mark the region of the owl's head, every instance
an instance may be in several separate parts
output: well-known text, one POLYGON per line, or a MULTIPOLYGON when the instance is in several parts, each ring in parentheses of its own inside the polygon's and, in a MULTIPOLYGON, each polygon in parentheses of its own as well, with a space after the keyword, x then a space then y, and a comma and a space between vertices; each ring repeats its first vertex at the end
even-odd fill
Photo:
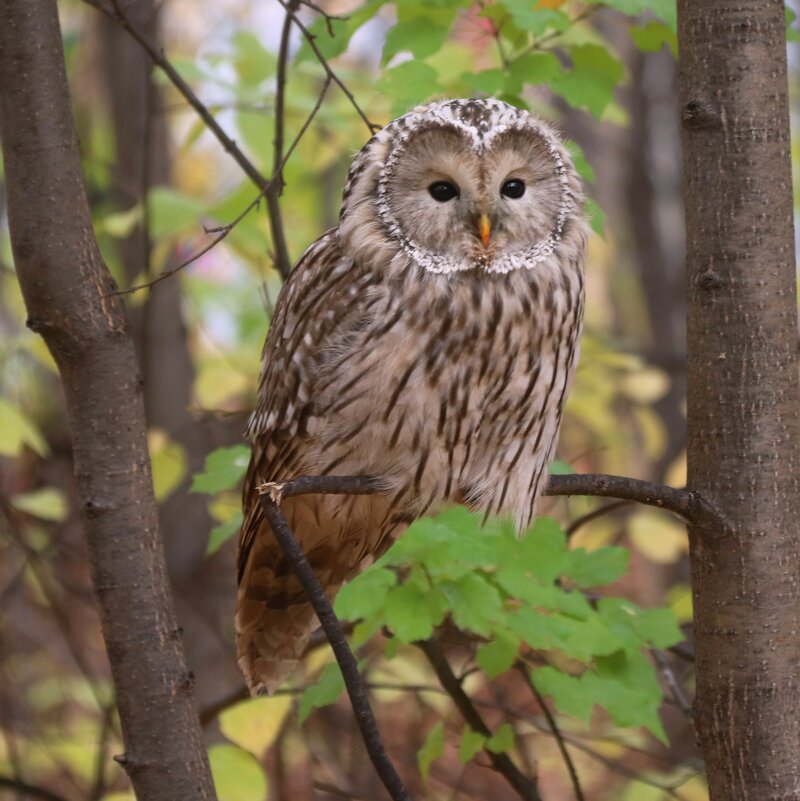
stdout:
POLYGON ((345 188, 339 232, 346 250, 356 258, 385 263, 412 262, 430 272, 448 274, 477 268, 496 274, 534 267, 549 258, 569 237, 572 228, 583 237, 580 184, 569 156, 554 132, 542 119, 497 100, 449 100, 419 107, 379 131, 354 159, 345 188))

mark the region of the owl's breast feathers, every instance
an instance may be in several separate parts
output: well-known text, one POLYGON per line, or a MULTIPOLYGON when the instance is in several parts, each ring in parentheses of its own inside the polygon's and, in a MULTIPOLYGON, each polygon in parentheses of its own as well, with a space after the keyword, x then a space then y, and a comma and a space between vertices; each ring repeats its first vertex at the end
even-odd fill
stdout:
POLYGON ((237 626, 240 661, 251 688, 274 688, 301 654, 314 617, 262 518, 254 485, 301 475, 381 475, 392 489, 384 495, 341 498, 310 496, 285 500, 283 509, 329 594, 357 571, 364 556, 376 556, 409 521, 445 501, 462 501, 476 509, 511 515, 520 531, 530 523, 553 450, 577 355, 583 304, 583 235, 535 269, 488 275, 476 269, 444 277, 411 268, 401 271, 377 263, 366 267, 343 255, 336 231, 328 232, 303 255, 281 294, 264 349, 258 401, 247 431, 254 439, 253 454, 244 487, 244 522, 240 538, 237 626))

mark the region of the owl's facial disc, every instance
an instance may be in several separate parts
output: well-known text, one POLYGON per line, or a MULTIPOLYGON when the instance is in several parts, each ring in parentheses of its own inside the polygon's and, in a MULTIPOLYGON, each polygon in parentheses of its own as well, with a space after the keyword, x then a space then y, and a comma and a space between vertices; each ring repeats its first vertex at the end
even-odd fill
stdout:
POLYGON ((569 200, 563 166, 551 142, 533 128, 510 128, 497 133, 486 144, 454 126, 435 124, 406 136, 387 164, 380 183, 379 200, 382 218, 407 253, 420 265, 431 271, 447 273, 478 268, 495 273, 532 265, 553 251, 564 222, 565 207, 569 200))

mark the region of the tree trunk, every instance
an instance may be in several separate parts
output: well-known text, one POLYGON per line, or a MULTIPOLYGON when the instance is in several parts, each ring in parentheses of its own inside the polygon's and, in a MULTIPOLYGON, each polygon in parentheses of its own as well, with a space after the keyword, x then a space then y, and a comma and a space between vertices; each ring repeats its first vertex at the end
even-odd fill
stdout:
POLYGON ((71 111, 55 0, 0 0, 0 128, 7 181, 10 230, 15 262, 32 329, 42 334, 58 365, 62 378, 73 435, 76 479, 94 585, 116 690, 126 750, 120 760, 130 775, 139 801, 215 798, 192 695, 192 677, 187 671, 168 588, 150 472, 141 388, 129 326, 115 286, 99 254, 91 224, 71 111))
POLYGON ((712 801, 799 799, 800 791, 800 517, 798 513, 798 469, 800 465, 800 396, 798 390, 798 346, 784 12, 782 0, 746 0, 733 4, 724 0, 678 0, 680 75, 687 232, 688 334, 688 434, 689 488, 702 494, 728 521, 724 529, 694 527, 690 532, 697 658, 696 722, 705 758, 712 801))

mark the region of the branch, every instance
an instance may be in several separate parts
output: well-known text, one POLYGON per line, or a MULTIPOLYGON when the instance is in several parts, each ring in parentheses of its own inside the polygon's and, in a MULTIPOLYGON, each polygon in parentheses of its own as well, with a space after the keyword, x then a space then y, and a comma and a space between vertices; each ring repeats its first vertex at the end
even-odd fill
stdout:
POLYGON ((327 60, 317 46, 314 35, 300 21, 291 7, 291 1, 278 0, 302 33, 329 78, 340 88, 372 134, 381 130, 382 126, 372 123, 358 104, 353 95, 333 70, 327 60))
POLYGON ((148 54, 154 63, 161 68, 179 92, 195 110, 224 148, 234 159, 249 178, 262 190, 268 183, 267 179, 239 148, 236 144, 224 131, 207 108, 200 100, 188 84, 166 58, 162 49, 140 28, 126 15, 118 0, 110 0, 111 7, 102 0, 84 0, 89 4, 116 21, 135 39, 148 54))
POLYGON ((139 801, 168 798, 210 801, 216 796, 193 702, 192 688, 169 590, 151 477, 141 385, 132 338, 121 301, 105 296, 114 282, 102 260, 92 228, 65 70, 62 42, 55 0, 4 0, 0 32, 0 126, 8 200, 11 243, 30 328, 43 336, 61 374, 72 435, 77 499, 81 513, 94 591, 114 682, 127 757, 126 765, 139 801))
POLYGON ((577 801, 585 801, 585 799, 575 765, 567 749, 565 740, 555 719, 544 699, 535 686, 525 666, 517 664, 517 669, 521 674, 527 686, 536 699, 546 718, 550 728, 569 773, 577 801))
MULTIPOLYGON (((455 675, 446 659, 433 639, 415 643, 423 652, 437 675, 442 686, 450 696, 464 719, 472 729, 486 737, 490 737, 492 733, 463 689, 460 681, 455 675)), ((506 753, 497 753, 484 749, 494 768, 502 774, 523 800, 530 801, 542 801, 535 783, 521 772, 506 753)))
MULTIPOLYGON (((320 108, 330 84, 330 80, 326 78, 315 105, 304 122, 282 160, 276 172, 270 180, 239 215, 231 222, 217 228, 207 229, 205 233, 214 233, 219 234, 215 239, 188 259, 174 267, 164 271, 153 280, 122 290, 117 290, 109 295, 126 295, 151 287, 187 267, 207 253, 227 237, 230 232, 255 208, 259 205, 260 201, 282 178, 282 171, 297 146, 309 127, 320 108)), ((288 276, 281 274, 283 278, 288 276)))
MULTIPOLYGON (((273 486, 271 493, 268 484, 266 489, 259 488, 261 507, 275 537, 304 588, 333 650, 340 667, 362 737, 371 761, 393 801, 410 801, 410 796, 385 751, 362 679, 359 673, 357 661, 350 648, 333 609, 293 533, 279 505, 280 497, 272 499, 281 488, 273 486)), ((374 482, 362 480, 361 485, 368 493, 374 491, 374 482)), ((297 492, 284 494, 302 494, 297 492)))
POLYGON ((46 801, 67 801, 64 797, 53 792, 45 788, 30 784, 21 780, 5 776, 0 776, 0 788, 5 788, 27 796, 31 796, 46 801))

